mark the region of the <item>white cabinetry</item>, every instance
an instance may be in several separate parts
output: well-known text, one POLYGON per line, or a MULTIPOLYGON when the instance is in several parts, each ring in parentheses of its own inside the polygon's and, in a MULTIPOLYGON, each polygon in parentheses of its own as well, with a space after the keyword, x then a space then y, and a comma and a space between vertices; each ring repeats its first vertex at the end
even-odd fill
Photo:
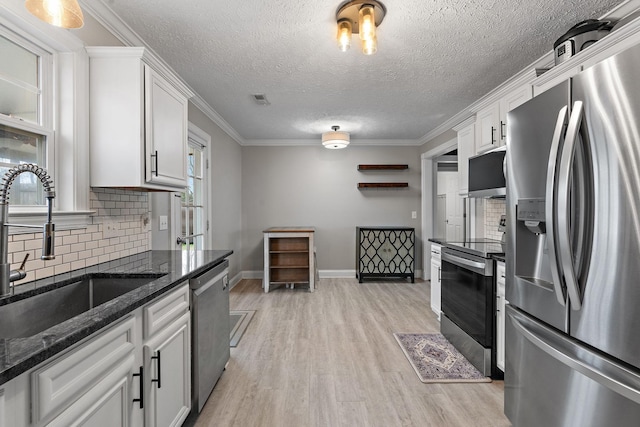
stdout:
POLYGON ((133 371, 136 364, 136 354, 135 333, 136 321, 134 316, 129 316, 118 324, 85 343, 77 349, 57 358, 32 372, 31 377, 31 396, 32 420, 35 425, 60 426, 80 425, 103 426, 129 426, 133 407, 132 398, 133 371))
POLYGON ((549 89, 561 83, 578 74, 582 70, 582 66, 575 66, 570 68, 560 68, 551 70, 536 79, 533 84, 533 88, 534 96, 537 96, 549 89), (561 69, 561 72, 557 71, 561 69))
POLYGON ((144 48, 130 47, 86 47, 90 60, 90 160, 91 186, 104 187, 136 188, 173 191, 186 187, 186 166, 188 121, 187 116, 188 100, 193 94, 169 70, 165 68, 144 48))
POLYGON ((441 310, 441 246, 433 243, 431 245, 431 270, 430 281, 431 293, 430 291, 431 308, 437 316, 438 320, 440 320, 441 310))
POLYGON ((525 85, 509 93, 497 101, 477 112, 476 119, 476 138, 475 153, 478 154, 493 148, 504 146, 506 142, 507 113, 532 98, 532 90, 530 85, 525 85))
POLYGON ((189 300, 189 288, 186 282, 172 292, 129 314, 113 325, 80 343, 70 350, 17 377, 0 387, 0 427, 84 426, 103 427, 180 426, 190 412, 191 400, 191 344, 189 300))
POLYGON ((468 194, 468 159, 474 154, 475 146, 475 118, 470 118, 453 129, 457 131, 458 147, 458 181, 459 193, 464 196, 468 194))
POLYGON ((496 268, 496 284, 497 288, 496 307, 496 366, 504 372, 505 366, 505 303, 505 263, 498 261, 496 268))
POLYGON ((180 426, 189 413, 191 406, 191 341, 189 303, 189 289, 187 285, 155 303, 145 309, 145 335, 147 339, 144 346, 144 371, 148 373, 145 386, 145 426, 180 426))

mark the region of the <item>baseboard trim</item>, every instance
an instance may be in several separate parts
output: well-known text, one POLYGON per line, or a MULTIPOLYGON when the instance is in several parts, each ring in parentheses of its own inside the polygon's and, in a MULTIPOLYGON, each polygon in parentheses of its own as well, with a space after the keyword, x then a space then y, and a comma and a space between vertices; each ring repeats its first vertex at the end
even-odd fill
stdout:
MULTIPOLYGON (((356 270, 319 270, 319 278, 356 278, 356 270)), ((242 279, 255 280, 263 278, 263 270, 250 270, 248 271, 243 271, 239 273, 232 280, 233 286, 242 279)), ((415 275, 416 278, 421 278, 423 271, 421 270, 416 270, 415 275)))

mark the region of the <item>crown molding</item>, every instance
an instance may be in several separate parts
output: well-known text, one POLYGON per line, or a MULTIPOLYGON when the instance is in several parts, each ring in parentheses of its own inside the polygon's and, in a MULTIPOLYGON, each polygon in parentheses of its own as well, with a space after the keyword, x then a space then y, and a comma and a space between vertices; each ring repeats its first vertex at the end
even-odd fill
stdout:
MULTIPOLYGON (((554 53, 553 49, 546 53, 509 79, 478 100, 420 138, 421 143, 425 144, 443 133, 456 127, 478 111, 500 98, 519 85, 526 84, 538 86, 550 81, 568 69, 586 61, 617 43, 627 39, 638 32, 640 28, 640 19, 635 19, 605 37, 589 48, 580 52, 560 65, 555 66, 554 53), (537 78, 535 68, 550 68, 546 72, 537 78)), ((640 10, 640 0, 627 0, 599 19, 605 19, 618 20, 629 15, 634 12, 640 10)))
MULTIPOLYGON (((243 146, 321 146, 321 142, 319 138, 317 139, 261 139, 245 140, 243 146)), ((349 146, 387 146, 398 147, 403 146, 416 147, 422 145, 419 140, 402 140, 380 139, 351 139, 349 146)))
POLYGON ((149 57, 153 59, 153 65, 158 67, 163 70, 169 70, 180 80, 181 85, 185 86, 192 95, 189 101, 200 110, 228 135, 240 145, 244 145, 244 140, 233 127, 216 112, 196 91, 192 89, 184 79, 177 73, 132 29, 106 4, 101 0, 79 0, 83 9, 90 14, 102 25, 126 46, 141 46, 148 50, 149 57))

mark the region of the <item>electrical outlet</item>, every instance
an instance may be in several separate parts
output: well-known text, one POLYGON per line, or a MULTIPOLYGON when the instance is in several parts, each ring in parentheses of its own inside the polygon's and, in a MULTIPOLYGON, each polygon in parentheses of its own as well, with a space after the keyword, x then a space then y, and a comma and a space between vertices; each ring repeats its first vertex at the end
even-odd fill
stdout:
POLYGON ((417 219, 417 211, 412 211, 411 214, 411 218, 413 219, 417 219))
POLYGON ((118 237, 118 232, 120 229, 120 225, 117 221, 110 219, 106 219, 102 225, 103 227, 103 238, 109 238, 118 237))
POLYGON ((168 228, 168 216, 164 215, 160 215, 159 218, 159 229, 160 231, 169 229, 168 228))

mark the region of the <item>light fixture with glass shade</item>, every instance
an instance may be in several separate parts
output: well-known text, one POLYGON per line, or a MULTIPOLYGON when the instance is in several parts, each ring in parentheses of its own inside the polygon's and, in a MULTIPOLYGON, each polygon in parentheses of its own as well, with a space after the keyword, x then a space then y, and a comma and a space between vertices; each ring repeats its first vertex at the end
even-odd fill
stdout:
POLYGON ((375 0, 353 0, 345 3, 340 6, 336 14, 338 29, 337 37, 339 48, 343 51, 349 50, 352 34, 358 34, 362 42, 362 50, 365 55, 373 55, 377 50, 377 44, 376 29, 382 22, 386 13, 386 9, 383 4, 375 0))
POLYGON ((340 149, 345 148, 349 145, 350 141, 350 136, 348 132, 339 131, 340 127, 338 126, 332 126, 332 131, 326 132, 322 134, 322 143, 325 148, 332 149, 340 149))
POLYGON ((41 20, 55 26, 71 29, 81 28, 84 24, 83 14, 77 0, 25 0, 25 8, 32 14, 41 20))

